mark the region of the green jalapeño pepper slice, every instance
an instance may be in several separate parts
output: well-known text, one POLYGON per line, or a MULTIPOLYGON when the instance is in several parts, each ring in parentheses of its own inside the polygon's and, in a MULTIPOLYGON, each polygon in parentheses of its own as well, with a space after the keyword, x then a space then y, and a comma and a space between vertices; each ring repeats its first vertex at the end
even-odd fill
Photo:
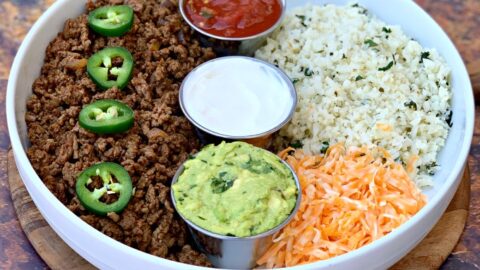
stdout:
POLYGON ((133 58, 131 54, 127 49, 120 47, 109 47, 97 52, 88 59, 87 67, 87 71, 92 80, 101 88, 105 90, 116 86, 120 89, 126 88, 131 78, 134 64, 133 58))
POLYGON ((127 171, 119 164, 108 162, 104 162, 93 165, 82 172, 78 177, 76 183, 76 193, 78 198, 84 207, 89 211, 98 215, 106 215, 111 212, 119 213, 126 207, 132 196, 132 191, 133 191, 131 179, 127 171), (119 198, 112 202, 102 202, 101 198, 106 194, 109 195, 117 194, 119 198), (98 179, 91 179, 94 177, 98 177, 104 185, 98 189, 98 179), (89 186, 95 181, 97 181, 95 188, 89 186))
POLYGON ((125 132, 133 126, 134 122, 134 113, 132 109, 125 104, 115 100, 105 99, 103 100, 99 100, 88 105, 82 109, 79 115, 79 123, 81 127, 94 133, 101 134, 111 134, 125 132))
POLYGON ((98 8, 90 12, 88 18, 88 23, 91 29, 97 33, 103 36, 112 37, 116 37, 121 36, 130 30, 133 24, 134 18, 134 14, 133 10, 130 6, 124 5, 118 6, 107 6, 98 8))

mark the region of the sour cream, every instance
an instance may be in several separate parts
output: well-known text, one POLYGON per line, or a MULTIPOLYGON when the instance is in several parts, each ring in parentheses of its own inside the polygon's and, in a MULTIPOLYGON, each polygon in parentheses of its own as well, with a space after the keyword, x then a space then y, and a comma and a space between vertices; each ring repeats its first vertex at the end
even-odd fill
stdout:
POLYGON ((214 59, 199 66, 188 75, 182 84, 180 92, 180 102, 182 109, 189 120, 200 129, 217 136, 234 139, 243 138, 250 138, 274 132, 286 124, 291 117, 296 104, 296 93, 292 83, 285 74, 273 66, 257 59, 240 56, 232 56, 214 59))

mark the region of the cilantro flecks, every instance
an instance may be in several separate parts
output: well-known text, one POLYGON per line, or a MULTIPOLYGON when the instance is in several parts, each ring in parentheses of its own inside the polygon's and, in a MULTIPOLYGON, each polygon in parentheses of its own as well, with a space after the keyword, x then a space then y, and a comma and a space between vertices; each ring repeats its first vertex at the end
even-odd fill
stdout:
POLYGON ((368 10, 362 6, 361 6, 357 3, 354 4, 350 7, 353 7, 359 9, 359 14, 367 15, 368 14, 368 10))
POLYGON ((217 194, 225 192, 227 190, 232 187, 236 178, 235 176, 230 175, 226 172, 220 172, 218 176, 211 179, 211 184, 212 192, 217 194))
POLYGON ((410 101, 405 103, 404 102, 404 106, 405 106, 411 109, 416 110, 417 110, 417 105, 414 101, 410 101))
POLYGON ((379 45, 371 39, 368 39, 364 41, 364 44, 368 45, 368 47, 375 47, 379 45))
POLYGON ((299 19, 300 19, 302 26, 307 27, 307 25, 305 23, 306 18, 305 15, 294 15, 299 19))
POLYGON ((430 56, 430 52, 426 51, 427 52, 422 52, 421 55, 419 63, 423 63, 424 61, 424 59, 431 59, 429 58, 430 56))
POLYGON ((291 147, 296 148, 302 148, 303 146, 303 144, 299 141, 293 141, 290 145, 291 147))
POLYGON ((202 8, 200 12, 200 15, 206 19, 209 19, 213 17, 213 15, 210 10, 206 9, 207 8, 202 8))
POLYGON ((388 70, 393 66, 394 62, 392 61, 391 61, 384 67, 382 67, 377 70, 382 71, 384 72, 388 70))
POLYGON ((327 151, 330 145, 328 141, 324 141, 323 143, 322 141, 322 145, 320 151, 323 154, 325 154, 327 151))
POLYGON ((445 120, 450 128, 451 126, 452 128, 453 124, 452 119, 453 113, 454 112, 450 110, 445 120))
POLYGON ((304 75, 308 77, 312 76, 314 72, 315 71, 308 69, 310 68, 306 68, 304 71, 304 75))

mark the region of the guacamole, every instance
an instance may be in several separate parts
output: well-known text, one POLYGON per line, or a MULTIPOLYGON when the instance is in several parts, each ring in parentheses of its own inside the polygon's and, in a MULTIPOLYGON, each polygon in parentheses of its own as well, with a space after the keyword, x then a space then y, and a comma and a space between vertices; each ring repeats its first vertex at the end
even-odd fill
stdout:
POLYGON ((217 234, 241 237, 253 236, 269 230, 279 225, 290 215, 296 204, 298 191, 293 174, 287 166, 275 154, 242 142, 227 143, 223 142, 219 146, 209 145, 202 149, 196 156, 185 163, 183 172, 172 187, 177 209, 182 216, 200 227, 217 234))

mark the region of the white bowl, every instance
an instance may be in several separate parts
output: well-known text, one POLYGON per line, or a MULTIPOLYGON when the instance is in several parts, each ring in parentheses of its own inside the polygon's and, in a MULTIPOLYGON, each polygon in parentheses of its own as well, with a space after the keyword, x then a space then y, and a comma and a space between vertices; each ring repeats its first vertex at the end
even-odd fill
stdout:
MULTIPOLYGON (((292 268, 293 269, 384 269, 392 265, 411 250, 431 229, 441 216, 452 198, 461 179, 463 168, 470 148, 474 123, 474 102, 470 80, 462 59, 450 40, 438 25, 419 7, 413 1, 403 0, 392 0, 387 2, 376 0, 359 0, 360 4, 366 7, 374 14, 388 23, 400 25, 408 35, 418 40, 423 46, 437 49, 452 69, 453 105, 453 125, 444 148, 439 157, 439 163, 442 168, 434 177, 435 188, 426 192, 430 201, 417 215, 390 234, 360 249, 332 259, 292 268)), ((7 89, 7 119, 12 146, 19 172, 33 200, 46 220, 65 242, 83 257, 96 266, 103 269, 185 269, 187 265, 156 257, 129 247, 106 236, 93 228, 72 213, 48 190, 34 170, 25 153, 29 143, 24 118, 27 98, 32 94, 32 82, 39 75, 47 45, 61 30, 66 19, 76 17, 84 11, 85 0, 59 0, 41 16, 30 31, 21 46, 12 67, 7 89)), ((316 0, 311 2, 317 4, 331 3, 346 4, 349 0, 332 0, 328 1, 316 0)), ((305 4, 311 1, 298 0, 289 2, 289 8, 305 4)), ((187 269, 203 269, 189 265, 187 269)))

